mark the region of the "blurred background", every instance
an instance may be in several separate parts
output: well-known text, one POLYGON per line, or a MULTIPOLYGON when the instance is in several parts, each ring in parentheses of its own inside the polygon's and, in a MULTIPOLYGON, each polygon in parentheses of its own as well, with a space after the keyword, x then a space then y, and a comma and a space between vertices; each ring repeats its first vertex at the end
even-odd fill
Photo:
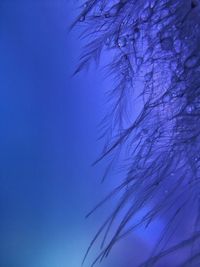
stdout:
MULTIPOLYGON (((0 266, 5 267, 79 267, 89 243, 99 227, 104 220, 106 212, 113 206, 111 202, 86 221, 85 216, 90 209, 110 191, 116 183, 109 179, 102 186, 100 182, 104 168, 104 163, 92 168, 91 164, 98 156, 102 147, 102 142, 96 142, 99 135, 98 125, 102 118, 106 108, 104 99, 105 87, 110 85, 104 80, 102 72, 92 67, 88 73, 82 73, 72 78, 72 74, 78 61, 82 43, 78 37, 80 29, 75 29, 69 33, 69 27, 78 12, 76 1, 64 0, 1 0, 0 5, 0 135, 0 181, 1 185, 0 202, 0 266)), ((133 267, 148 255, 151 240, 146 234, 145 238, 140 230, 116 245, 108 259, 98 266, 107 267, 133 267)), ((93 249, 85 266, 90 266, 89 263, 99 251, 98 246, 93 249)), ((157 230, 152 234, 156 236, 157 230)))

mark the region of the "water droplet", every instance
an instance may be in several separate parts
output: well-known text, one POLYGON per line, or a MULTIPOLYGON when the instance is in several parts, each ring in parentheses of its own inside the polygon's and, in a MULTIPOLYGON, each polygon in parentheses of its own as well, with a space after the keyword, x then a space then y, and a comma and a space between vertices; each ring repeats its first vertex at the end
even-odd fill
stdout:
MULTIPOLYGON (((159 22, 160 23, 161 14, 157 12, 157 13, 154 14, 153 18, 156 23, 159 22)), ((158 25, 159 25, 159 24, 158 23, 158 25)))
POLYGON ((150 8, 154 8, 155 5, 155 1, 151 1, 150 6, 150 8))
POLYGON ((110 17, 110 13, 108 12, 105 13, 105 18, 109 18, 110 17))
POLYGON ((170 65, 170 67, 172 71, 176 71, 177 69, 177 62, 176 61, 172 61, 170 65))
POLYGON ((133 34, 131 35, 128 34, 127 37, 128 39, 132 44, 135 40, 135 38, 133 34))
POLYGON ((186 108, 186 112, 189 114, 191 114, 193 112, 194 108, 194 106, 192 105, 188 105, 186 108))
POLYGON ((105 41, 105 45, 111 48, 115 47, 117 43, 117 39, 115 35, 112 37, 107 37, 105 41))
POLYGON ((163 101, 166 103, 168 103, 170 100, 171 99, 169 95, 168 94, 163 97, 163 101))
POLYGON ((139 57, 137 59, 137 64, 140 65, 143 63, 143 58, 139 57))
POLYGON ((153 74, 154 73, 150 72, 146 74, 145 74, 144 78, 146 82, 150 81, 152 78, 153 74))
POLYGON ((173 42, 172 38, 166 38, 162 40, 161 41, 161 46, 163 50, 167 51, 172 50, 173 46, 173 42))
POLYGON ((151 8, 147 8, 142 12, 141 17, 141 19, 145 21, 148 20, 149 16, 150 17, 152 9, 151 11, 151 8))
POLYGON ((161 31, 164 27, 164 24, 160 22, 158 24, 157 22, 154 26, 157 31, 161 31))
POLYGON ((168 9, 164 9, 162 12, 161 16, 163 17, 161 18, 164 18, 168 16, 170 11, 168 9))
POLYGON ((125 47, 127 42, 126 38, 124 37, 120 37, 118 40, 118 46, 121 47, 125 47))
POLYGON ((109 16, 115 16, 117 14, 118 8, 117 6, 113 6, 109 11, 109 16))
POLYGON ((178 93, 177 92, 173 92, 172 91, 171 96, 174 98, 178 97, 178 93))
POLYGON ((185 61, 185 65, 187 68, 191 68, 195 66, 198 62, 199 58, 196 56, 194 55, 190 57, 185 61))
POLYGON ((127 82, 131 82, 131 77, 128 73, 126 76, 125 74, 125 78, 127 82))
POLYGON ((108 38, 110 37, 106 38, 105 43, 106 46, 109 46, 110 42, 110 38, 108 38))
POLYGON ((200 107, 200 98, 198 97, 195 101, 195 108, 199 109, 200 107))
POLYGON ((171 14, 174 14, 176 12, 177 8, 175 6, 171 6, 170 8, 169 6, 169 10, 171 14))
POLYGON ((79 19, 80 22, 83 22, 85 20, 85 16, 81 16, 79 19))
POLYGON ((84 8, 88 7, 88 3, 86 3, 88 2, 84 3, 84 8))
POLYGON ((134 36, 134 39, 138 39, 140 36, 140 29, 137 27, 134 28, 134 34, 133 32, 134 36))
POLYGON ((136 33, 140 32, 140 30, 137 26, 136 28, 135 26, 134 31, 136 33))
POLYGON ((197 7, 198 5, 199 4, 197 0, 193 0, 191 3, 191 7, 192 9, 197 7))

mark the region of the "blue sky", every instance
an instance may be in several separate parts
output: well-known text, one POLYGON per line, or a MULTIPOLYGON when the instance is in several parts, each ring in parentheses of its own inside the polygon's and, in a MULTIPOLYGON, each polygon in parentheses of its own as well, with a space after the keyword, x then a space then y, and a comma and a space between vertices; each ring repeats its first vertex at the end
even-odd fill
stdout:
MULTIPOLYGON (((88 244, 103 219, 106 212, 104 209, 88 220, 84 219, 85 214, 113 187, 112 181, 105 182, 105 186, 100 185, 100 179, 103 172, 104 164, 91 169, 91 164, 96 158, 100 152, 102 143, 97 141, 99 132, 97 126, 103 116, 105 109, 104 88, 107 83, 104 79, 101 71, 97 71, 93 66, 89 72, 80 74, 72 79, 71 75, 77 63, 82 44, 78 37, 79 29, 69 33, 68 29, 71 22, 77 12, 74 1, 54 0, 49 1, 41 0, 33 1, 29 0, 1 1, 0 8, 0 82, 1 86, 0 95, 0 155, 1 159, 0 178, 1 187, 0 202, 1 218, 0 222, 1 266, 10 267, 78 267, 88 244)), ((139 243, 148 252, 148 247, 138 235, 132 235, 129 239, 120 243, 102 267, 127 267, 137 261, 136 255, 142 252, 138 250, 139 243)))

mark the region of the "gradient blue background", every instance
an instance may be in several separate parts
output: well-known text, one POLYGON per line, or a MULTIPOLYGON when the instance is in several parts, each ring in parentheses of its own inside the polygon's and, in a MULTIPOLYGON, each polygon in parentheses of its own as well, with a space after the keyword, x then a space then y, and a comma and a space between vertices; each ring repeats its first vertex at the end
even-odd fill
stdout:
MULTIPOLYGON (((60 0, 1 0, 0 5, 0 153, 1 160, 0 173, 1 192, 0 197, 0 266, 5 267, 79 267, 85 251, 98 227, 112 204, 108 205, 88 220, 83 219, 85 215, 115 184, 111 180, 100 186, 100 180, 104 168, 103 164, 91 169, 91 164, 101 150, 102 143, 96 141, 99 132, 97 126, 101 119, 105 110, 104 100, 104 90, 105 84, 102 73, 93 68, 87 74, 83 73, 72 79, 71 75, 77 63, 82 43, 78 38, 79 29, 75 29, 72 33, 68 32, 69 25, 77 13, 75 2, 60 0)), ((141 233, 137 232, 116 246, 112 253, 110 258, 101 264, 102 267, 134 267, 138 261, 148 253, 150 241, 146 242, 141 233)), ((96 247, 91 255, 90 259, 99 251, 96 247)))

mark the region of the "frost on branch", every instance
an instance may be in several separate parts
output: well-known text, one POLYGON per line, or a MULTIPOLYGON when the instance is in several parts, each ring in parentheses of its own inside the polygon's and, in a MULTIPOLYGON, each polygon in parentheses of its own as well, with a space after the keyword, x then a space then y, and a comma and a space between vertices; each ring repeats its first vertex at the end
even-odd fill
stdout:
MULTIPOLYGON (((122 183, 107 197, 105 201, 114 195, 120 193, 122 195, 113 212, 107 219, 98 232, 87 251, 86 256, 99 236, 103 236, 101 251, 94 263, 100 261, 108 255, 115 243, 138 227, 143 226, 148 227, 156 218, 162 218, 165 224, 163 231, 152 255, 143 266, 158 266, 163 259, 178 251, 184 251, 184 256, 180 262, 181 266, 192 266, 200 262, 200 231, 200 201, 200 168, 200 45, 200 4, 198 0, 88 0, 84 4, 80 15, 74 24, 83 27, 82 35, 88 42, 84 49, 76 73, 87 67, 93 60, 98 63, 102 53, 108 53, 110 61, 106 68, 107 74, 113 77, 113 87, 109 94, 111 101, 107 104, 112 106, 111 111, 104 121, 105 135, 109 133, 109 140, 98 161, 108 156, 114 159, 118 153, 116 165, 125 165, 126 174, 122 183), (133 117, 133 106, 135 95, 140 99, 142 108, 137 116, 133 117), (139 222, 134 223, 134 219, 141 210, 144 210, 139 222), (125 214, 119 220, 118 215, 127 206, 125 214), (111 228, 116 220, 118 224, 116 229, 111 228), (176 232, 181 231, 181 235, 176 232)), ((103 200, 97 207, 104 203, 103 200)))

